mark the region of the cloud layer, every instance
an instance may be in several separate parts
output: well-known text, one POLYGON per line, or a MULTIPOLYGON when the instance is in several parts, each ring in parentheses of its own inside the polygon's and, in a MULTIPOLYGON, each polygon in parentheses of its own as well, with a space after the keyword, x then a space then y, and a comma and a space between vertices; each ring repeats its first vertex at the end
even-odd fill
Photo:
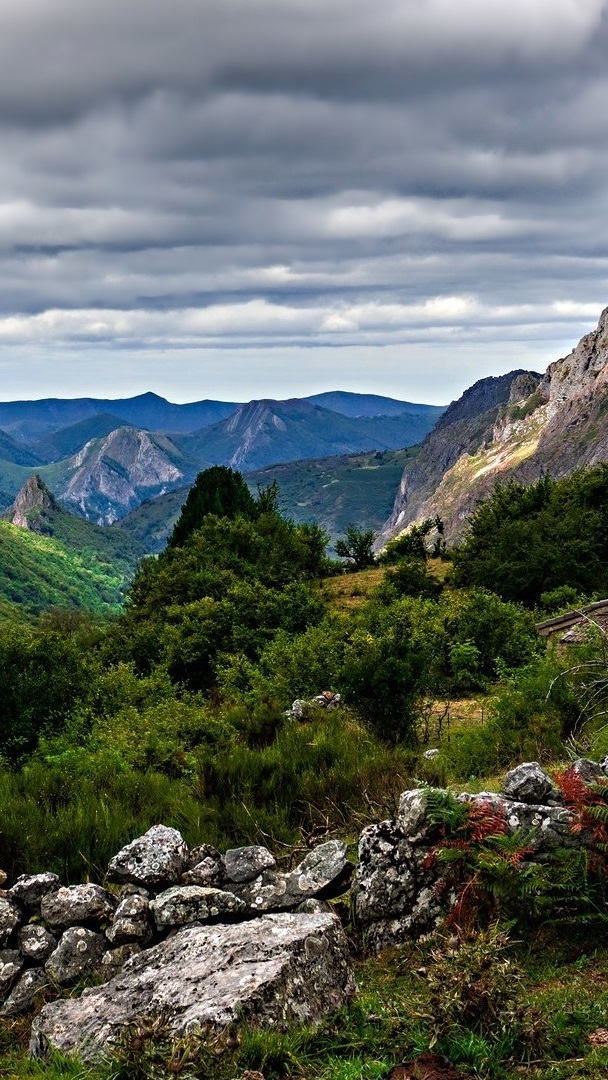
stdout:
POLYGON ((573 345, 608 301, 608 11, 600 0, 375 0, 103 0, 4 0, 0 17, 0 389, 1 397, 155 389, 177 397, 221 396, 232 399, 344 386, 444 402, 477 377, 524 363, 541 367, 573 345))

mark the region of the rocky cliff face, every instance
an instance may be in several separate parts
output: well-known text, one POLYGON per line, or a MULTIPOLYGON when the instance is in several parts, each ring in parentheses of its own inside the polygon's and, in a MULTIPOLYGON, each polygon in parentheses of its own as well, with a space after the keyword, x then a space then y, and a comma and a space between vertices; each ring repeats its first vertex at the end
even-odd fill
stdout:
POLYGON ((520 387, 524 393, 529 385, 537 386, 542 376, 518 370, 499 377, 492 377, 480 380, 467 390, 460 399, 452 402, 433 430, 424 440, 420 454, 404 471, 391 516, 386 523, 378 540, 378 547, 417 521, 436 514, 434 496, 444 477, 464 458, 470 457, 492 442, 496 423, 502 407, 510 401, 513 393, 517 397, 520 387))
POLYGON ((124 427, 110 433, 106 438, 90 441, 71 459, 68 475, 56 487, 57 494, 66 505, 99 524, 111 524, 145 499, 164 493, 191 478, 194 470, 188 470, 178 449, 168 437, 129 427, 124 427))
POLYGON ((13 503, 2 515, 2 519, 20 527, 40 531, 41 524, 56 507, 55 499, 44 483, 38 475, 31 475, 17 495, 13 503))
POLYGON ((546 471, 555 477, 567 475, 579 468, 608 460, 608 307, 602 312, 597 329, 584 337, 569 355, 551 364, 542 378, 532 373, 515 372, 496 381, 494 406, 473 415, 475 402, 484 403, 483 385, 490 380, 482 380, 447 410, 434 431, 426 439, 421 454, 403 476, 392 514, 382 532, 382 543, 422 518, 439 514, 445 521, 447 538, 456 539, 479 499, 490 493, 496 482, 511 479, 531 483, 546 471), (460 410, 468 417, 463 425, 460 410))

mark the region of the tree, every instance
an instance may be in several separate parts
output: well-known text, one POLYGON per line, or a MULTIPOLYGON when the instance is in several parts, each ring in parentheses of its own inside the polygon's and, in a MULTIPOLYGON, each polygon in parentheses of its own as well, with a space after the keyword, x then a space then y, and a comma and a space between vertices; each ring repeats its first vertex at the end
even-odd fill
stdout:
POLYGON ((350 523, 346 530, 345 537, 338 540, 335 547, 336 554, 342 558, 351 560, 353 571, 361 570, 371 566, 374 562, 373 546, 376 536, 373 530, 363 530, 350 523))
POLYGON ((379 558, 381 564, 392 565, 403 559, 414 559, 425 560, 429 557, 441 557, 445 551, 444 524, 441 517, 437 516, 433 519, 427 518, 418 525, 413 525, 405 532, 389 541, 379 558), (431 547, 427 548, 427 540, 433 533, 431 547))
MULTIPOLYGON (((225 466, 215 466, 199 473, 190 491, 168 542, 168 547, 181 547, 196 529, 200 528, 206 516, 212 514, 218 517, 234 518, 238 515, 251 519, 255 518, 259 509, 241 474, 225 466)), ((276 501, 276 490, 271 487, 260 492, 260 501, 263 511, 274 505, 276 501)))

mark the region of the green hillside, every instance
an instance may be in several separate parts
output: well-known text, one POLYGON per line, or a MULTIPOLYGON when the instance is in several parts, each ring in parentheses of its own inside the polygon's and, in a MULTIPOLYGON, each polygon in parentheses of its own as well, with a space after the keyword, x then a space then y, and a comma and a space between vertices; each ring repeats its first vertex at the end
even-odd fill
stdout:
MULTIPOLYGON (((364 453, 278 464, 244 475, 252 493, 276 481, 279 487, 279 502, 282 512, 297 523, 318 522, 334 541, 343 534, 348 524, 355 521, 361 528, 379 530, 390 513, 405 464, 413 459, 418 451, 416 447, 403 450, 364 453)), ((157 553, 162 550, 179 514, 188 492, 185 487, 142 503, 112 527, 118 532, 124 530, 149 553, 157 553)))
POLYGON ((371 452, 275 465, 249 474, 245 477, 253 491, 276 480, 279 487, 281 510, 298 523, 317 521, 333 540, 343 534, 348 524, 353 523, 364 529, 379 530, 390 513, 405 464, 415 458, 418 452, 418 446, 406 449, 371 452))
POLYGON ((122 602, 126 576, 126 567, 122 568, 106 559, 103 554, 84 548, 79 551, 72 549, 64 542, 0 521, 0 603, 20 604, 30 611, 37 612, 53 606, 105 613, 116 612, 122 602))

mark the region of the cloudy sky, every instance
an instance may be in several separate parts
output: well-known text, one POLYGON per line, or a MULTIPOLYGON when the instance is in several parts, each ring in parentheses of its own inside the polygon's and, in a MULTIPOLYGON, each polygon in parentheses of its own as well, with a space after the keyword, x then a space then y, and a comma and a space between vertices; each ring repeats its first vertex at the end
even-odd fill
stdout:
POLYGON ((282 397, 341 387, 440 403, 456 396, 476 378, 522 366, 541 370, 595 326, 608 294, 608 2, 601 0, 198 0, 1 0, 0 28, 0 398, 124 394, 152 389, 173 399, 282 397))

